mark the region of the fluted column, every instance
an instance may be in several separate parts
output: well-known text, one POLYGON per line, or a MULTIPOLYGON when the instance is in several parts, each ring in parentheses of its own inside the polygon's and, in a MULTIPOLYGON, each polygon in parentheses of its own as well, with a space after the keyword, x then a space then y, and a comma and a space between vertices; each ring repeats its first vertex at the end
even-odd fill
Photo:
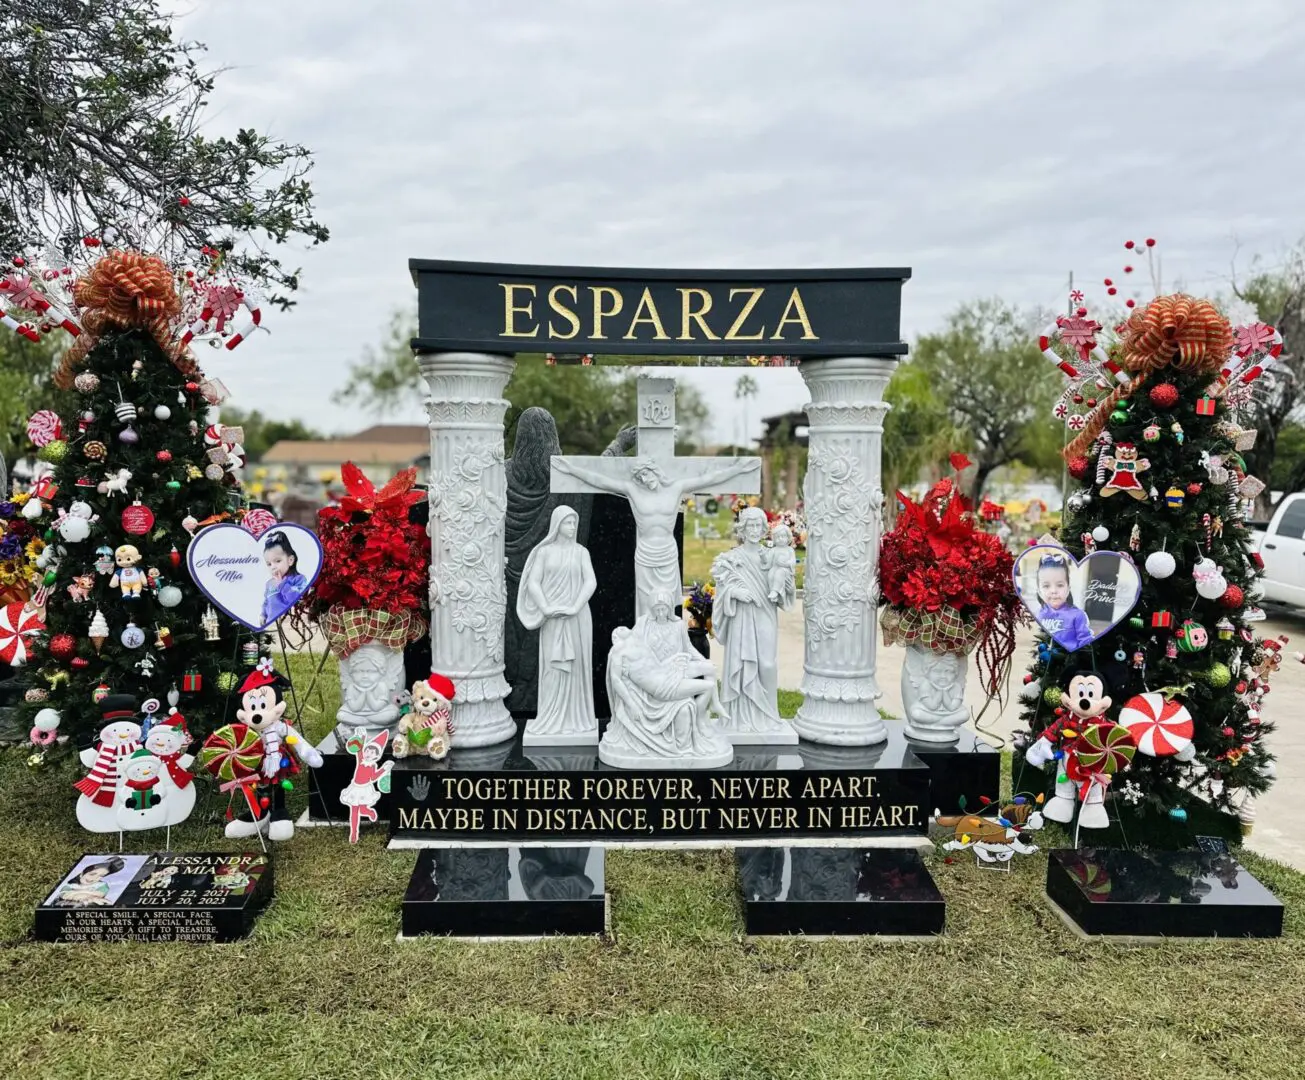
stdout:
POLYGON ((802 738, 820 743, 849 746, 873 745, 888 737, 876 703, 881 694, 875 679, 878 593, 877 572, 882 523, 881 459, 883 419, 889 407, 882 397, 898 360, 880 357, 843 357, 803 362, 799 369, 813 398, 807 409, 809 424, 809 455, 803 493, 808 530, 804 584, 805 653, 802 689, 804 700, 793 724, 802 738))
POLYGON ((504 523, 506 503, 503 420, 509 404, 502 394, 516 362, 510 357, 477 353, 443 352, 419 354, 416 360, 430 391, 427 406, 431 439, 429 535, 431 540, 431 636, 433 669, 454 681, 456 691, 452 713, 454 748, 486 747, 514 736, 515 726, 503 701, 510 691, 504 676, 504 623, 506 604, 504 565, 504 523))

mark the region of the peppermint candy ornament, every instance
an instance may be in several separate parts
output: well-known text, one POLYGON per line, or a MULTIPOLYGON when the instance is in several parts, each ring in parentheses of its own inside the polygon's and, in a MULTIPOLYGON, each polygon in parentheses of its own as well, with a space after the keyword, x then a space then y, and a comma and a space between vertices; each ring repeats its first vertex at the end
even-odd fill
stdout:
POLYGON ((1139 751, 1148 756, 1157 757, 1174 756, 1183 761, 1189 760, 1195 754, 1193 745, 1194 721, 1186 707, 1178 701, 1167 700, 1162 693, 1148 692, 1130 697, 1121 710, 1118 723, 1130 733, 1139 751))
POLYGON ((0 661, 15 667, 21 666, 28 660, 31 641, 45 631, 45 625, 38 609, 23 602, 13 602, 0 609, 0 661))
POLYGON ((62 428, 61 421, 57 413, 47 409, 43 409, 33 414, 28 421, 26 429, 28 437, 32 444, 39 449, 53 442, 62 438, 62 428))
POLYGON ((1130 764, 1137 748, 1129 731, 1116 723, 1090 725, 1080 736, 1075 747, 1075 754, 1079 766, 1090 772, 1113 774, 1124 770, 1130 764))

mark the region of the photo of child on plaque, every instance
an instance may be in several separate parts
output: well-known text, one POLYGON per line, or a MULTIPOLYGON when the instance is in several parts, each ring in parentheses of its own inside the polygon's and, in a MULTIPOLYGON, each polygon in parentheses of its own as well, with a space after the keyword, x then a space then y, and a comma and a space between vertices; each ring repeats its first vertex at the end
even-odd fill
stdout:
POLYGON ((122 856, 97 854, 84 856, 60 883, 46 901, 44 906, 71 908, 91 906, 110 906, 118 900, 126 888, 148 860, 149 856, 139 855, 122 856))

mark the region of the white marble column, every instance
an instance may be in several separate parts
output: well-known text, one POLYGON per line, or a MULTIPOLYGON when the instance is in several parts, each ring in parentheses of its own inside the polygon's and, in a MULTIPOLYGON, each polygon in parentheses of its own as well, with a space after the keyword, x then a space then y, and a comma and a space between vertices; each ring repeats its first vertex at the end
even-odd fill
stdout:
POLYGON ((509 403, 501 396, 516 363, 511 357, 467 352, 420 353, 416 360, 430 391, 427 406, 431 438, 430 501, 432 669, 454 681, 456 691, 452 709, 453 748, 487 747, 514 737, 516 727, 504 703, 510 688, 504 677, 504 623, 506 604, 504 565, 504 521, 506 502, 503 420, 509 403))
POLYGON ((882 397, 898 360, 884 357, 842 357, 802 362, 800 370, 813 398, 807 409, 809 424, 809 458, 803 493, 808 532, 804 584, 805 651, 802 705, 793 724, 802 738, 829 745, 868 746, 887 740, 887 730, 877 711, 876 660, 879 544, 882 533, 881 448, 884 415, 889 407, 882 397))

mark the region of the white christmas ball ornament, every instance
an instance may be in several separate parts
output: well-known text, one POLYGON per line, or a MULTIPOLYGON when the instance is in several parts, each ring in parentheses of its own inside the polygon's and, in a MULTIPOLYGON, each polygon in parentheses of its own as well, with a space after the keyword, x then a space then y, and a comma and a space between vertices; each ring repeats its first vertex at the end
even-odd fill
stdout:
POLYGON ((171 410, 167 405, 161 404, 154 408, 154 417, 161 421, 165 421, 169 419, 171 415, 171 410))
POLYGON ((1173 575, 1176 570, 1176 559, 1166 551, 1157 551, 1147 556, 1144 564, 1146 572, 1152 577, 1158 579, 1164 579, 1173 575))
POLYGON ((90 524, 88 520, 79 516, 67 516, 59 523, 58 528, 61 537, 67 542, 80 542, 86 540, 90 534, 90 524))
POLYGON ((1094 540, 1099 543, 1107 541, 1110 535, 1108 528, 1103 525, 1098 525, 1093 529, 1091 534, 1094 540))
POLYGON ((56 731, 61 721, 61 715, 58 710, 46 707, 38 711, 33 720, 33 724, 36 729, 45 732, 56 731))
POLYGON ((159 588, 157 598, 160 605, 166 608, 173 608, 179 605, 182 599, 182 592, 180 588, 174 585, 165 585, 159 588))
POLYGON ((1193 576, 1198 594, 1208 600, 1218 600, 1227 590, 1228 584, 1220 569, 1214 561, 1207 558, 1201 558, 1195 565, 1193 569, 1193 576))

